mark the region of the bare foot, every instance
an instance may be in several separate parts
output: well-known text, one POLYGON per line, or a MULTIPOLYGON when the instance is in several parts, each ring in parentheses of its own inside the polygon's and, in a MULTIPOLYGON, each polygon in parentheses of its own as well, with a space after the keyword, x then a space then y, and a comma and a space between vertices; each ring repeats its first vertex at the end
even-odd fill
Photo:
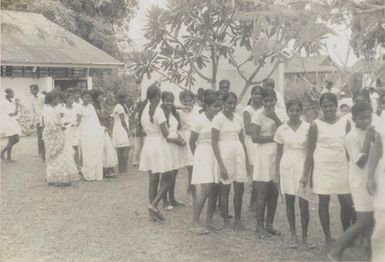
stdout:
POLYGON ((266 232, 267 232, 272 235, 280 236, 281 234, 278 230, 274 229, 275 228, 271 225, 269 225, 265 227, 266 232))
POLYGON ((292 248, 297 248, 298 246, 297 236, 292 236, 289 243, 289 247, 292 248))

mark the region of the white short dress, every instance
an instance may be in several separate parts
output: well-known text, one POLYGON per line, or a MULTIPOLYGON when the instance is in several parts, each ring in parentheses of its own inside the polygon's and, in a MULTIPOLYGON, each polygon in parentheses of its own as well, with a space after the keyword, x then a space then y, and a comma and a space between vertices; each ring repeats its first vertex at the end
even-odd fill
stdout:
MULTIPOLYGON (((254 157, 253 181, 264 182, 274 181, 276 178, 276 164, 277 146, 275 142, 260 144, 256 143, 254 157)), ((257 111, 252 120, 252 123, 260 127, 260 136, 274 136, 277 130, 277 126, 273 120, 265 116, 263 107, 257 111)), ((275 111, 279 119, 283 122, 287 119, 285 112, 280 109, 276 107, 275 111)))
MULTIPOLYGON (((169 142, 168 144, 172 158, 173 166, 175 169, 179 169, 187 166, 191 166, 193 163, 192 164, 192 159, 190 159, 191 151, 189 147, 187 146, 188 142, 185 139, 186 145, 182 146, 169 142)), ((174 115, 170 114, 169 119, 169 138, 178 138, 180 134, 179 134, 177 129, 178 127, 178 122, 174 115)))
MULTIPOLYGON (((252 139, 250 135, 246 135, 245 133, 245 143, 247 150, 248 157, 249 163, 250 165, 254 165, 254 153, 256 145, 256 144, 252 142, 252 139)), ((244 112, 248 112, 250 114, 251 120, 253 119, 254 115, 258 110, 254 109, 251 105, 247 105, 244 109, 244 112)), ((245 131, 245 128, 244 129, 245 131)))
POLYGON ((297 195, 300 187, 300 180, 302 176, 306 157, 308 132, 310 125, 303 120, 299 127, 295 131, 285 123, 278 128, 275 135, 274 140, 277 143, 283 145, 283 153, 280 164, 280 183, 281 193, 291 195, 297 195))
POLYGON ((8 115, 14 113, 16 109, 16 105, 14 101, 13 100, 9 101, 8 99, 4 98, 3 97, 1 112, 2 110, 1 117, 1 133, 4 133, 6 137, 17 135, 21 135, 22 133, 21 127, 18 121, 17 120, 17 116, 12 116, 8 115))
POLYGON ((318 119, 314 120, 318 130, 316 146, 313 157, 314 161, 313 180, 313 193, 326 195, 335 194, 350 194, 348 174, 348 163, 344 146, 344 140, 346 133, 347 120, 344 118, 340 118, 336 123, 332 124, 327 123, 318 119))
POLYGON ((66 127, 65 134, 65 138, 71 146, 78 146, 79 144, 79 133, 78 129, 76 125, 78 110, 75 106, 72 106, 72 108, 68 108, 64 105, 61 109, 62 116, 61 120, 63 124, 68 123, 68 124, 64 126, 66 127))
MULTIPOLYGON (((219 131, 219 143, 218 141, 219 150, 222 160, 228 173, 228 180, 223 180, 219 175, 220 182, 224 184, 230 184, 234 182, 243 183, 248 181, 247 176, 246 161, 246 157, 243 146, 239 139, 239 135, 243 130, 243 121, 239 116, 235 115, 232 120, 228 119, 221 111, 213 118, 212 128, 219 131)), ((219 172, 219 165, 218 170, 219 172)))
POLYGON ((198 115, 193 123, 191 128, 191 132, 198 134, 198 138, 197 145, 193 158, 193 168, 192 179, 191 183, 195 185, 201 184, 214 183, 219 183, 217 168, 216 167, 217 163, 213 152, 211 140, 212 123, 207 117, 205 113, 201 113, 203 114, 198 115))
POLYGON ((117 104, 114 108, 112 115, 114 121, 112 135, 112 143, 115 148, 128 147, 130 144, 128 135, 121 122, 120 115, 122 114, 124 115, 124 119, 126 123, 126 126, 129 127, 128 114, 127 115, 128 110, 124 108, 121 104, 117 104))
POLYGON ((360 159, 362 155, 361 151, 363 147, 366 135, 366 131, 353 127, 350 132, 346 135, 345 140, 345 147, 347 152, 349 156, 349 184, 350 190, 353 200, 354 207, 357 212, 370 212, 374 210, 374 201, 373 197, 369 195, 366 187, 368 178, 368 167, 367 163, 363 168, 358 167, 356 163, 360 159))
POLYGON ((166 122, 165 116, 161 108, 158 105, 155 110, 151 121, 149 113, 149 104, 147 104, 142 113, 141 122, 143 129, 146 134, 144 138, 144 142, 140 158, 139 169, 140 171, 151 172, 152 174, 159 173, 163 173, 174 169, 168 144, 166 140, 163 136, 160 129, 161 124, 166 122))
POLYGON ((181 129, 178 131, 181 136, 185 141, 187 143, 186 146, 188 149, 182 157, 186 157, 187 166, 191 166, 193 163, 193 156, 191 150, 189 146, 189 141, 191 133, 191 126, 199 115, 198 111, 195 106, 191 111, 187 112, 186 112, 182 110, 178 110, 179 115, 180 117, 181 125, 181 129))

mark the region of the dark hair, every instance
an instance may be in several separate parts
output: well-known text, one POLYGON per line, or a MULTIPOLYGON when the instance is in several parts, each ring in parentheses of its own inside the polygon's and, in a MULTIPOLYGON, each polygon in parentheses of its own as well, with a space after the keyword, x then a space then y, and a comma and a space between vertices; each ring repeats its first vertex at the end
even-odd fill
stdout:
POLYGON ((119 104, 122 105, 123 108, 126 114, 128 114, 128 109, 126 103, 123 102, 123 99, 126 99, 128 96, 129 95, 125 92, 120 92, 116 95, 116 99, 119 104))
POLYGON ((159 83, 157 82, 155 82, 148 87, 146 93, 146 98, 147 103, 149 100, 150 104, 149 109, 150 122, 153 123, 154 119, 153 118, 157 105, 152 104, 151 101, 155 99, 158 95, 159 97, 161 93, 161 91, 159 87, 159 83))
POLYGON ((292 99, 288 101, 286 105, 286 111, 288 112, 291 107, 295 105, 298 105, 300 108, 302 112, 303 110, 303 106, 302 102, 298 99, 292 99))
POLYGON ((36 84, 31 84, 29 87, 30 89, 39 90, 39 86, 36 84))
MULTIPOLYGON (((179 115, 176 109, 175 104, 171 110, 172 115, 177 119, 178 125, 177 130, 181 129, 181 123, 179 115)), ((162 103, 166 98, 167 97, 171 97, 174 102, 175 98, 175 97, 173 93, 172 92, 164 91, 161 95, 162 103)), ((169 125, 169 113, 166 109, 163 103, 161 106, 161 107, 165 115, 167 122, 168 127, 169 125)))
POLYGON ((98 89, 94 89, 90 90, 90 91, 93 101, 94 105, 96 109, 101 109, 101 106, 98 100, 98 97, 102 95, 103 95, 103 91, 102 91, 98 89))
POLYGON ((372 112, 371 104, 367 102, 359 102, 354 104, 351 111, 352 113, 353 118, 357 117, 359 114, 359 113, 363 112, 368 111, 372 112))
POLYGON ((54 99, 59 97, 59 94, 58 93, 54 91, 52 91, 48 92, 45 96, 45 99, 44 100, 45 104, 51 104, 54 99))
POLYGON ((220 89, 220 90, 215 91, 215 95, 218 97, 216 98, 223 101, 223 97, 225 93, 224 91, 220 89))
POLYGON ((93 97, 93 95, 91 91, 92 90, 88 90, 86 89, 81 92, 81 97, 83 97, 87 95, 91 95, 89 96, 93 97))
POLYGON ((339 108, 342 109, 344 107, 348 107, 350 110, 350 106, 348 104, 344 103, 340 105, 339 108))
POLYGON ((322 104, 324 100, 329 100, 334 103, 337 107, 338 105, 338 103, 336 95, 333 93, 328 93, 330 92, 322 94, 319 101, 320 105, 322 104))
MULTIPOLYGON (((262 93, 262 87, 259 85, 255 85, 257 86, 253 86, 253 87, 250 94, 251 94, 252 97, 253 93, 257 91, 258 90, 260 90, 262 93)), ((250 98, 247 104, 248 105, 250 105, 252 101, 252 98, 250 98)))
POLYGON ((6 88, 5 91, 5 93, 9 95, 10 94, 15 92, 10 88, 6 88))
POLYGON ((231 97, 235 99, 237 102, 238 98, 237 95, 235 93, 231 92, 228 92, 224 94, 223 97, 223 102, 225 102, 231 98, 231 97))
POLYGON ((370 96, 370 94, 368 90, 366 89, 361 89, 363 90, 359 90, 353 93, 353 100, 354 102, 357 98, 357 97, 361 96, 367 100, 369 102, 371 101, 370 96))
POLYGON ((179 99, 182 103, 182 99, 183 101, 185 98, 190 96, 193 100, 194 96, 194 95, 191 91, 187 90, 182 90, 184 91, 180 92, 179 97, 179 99))
POLYGON ((262 97, 264 98, 268 97, 272 97, 276 100, 277 100, 277 96, 275 90, 268 88, 264 87, 263 89, 262 87, 262 97))
POLYGON ((64 102, 67 102, 67 99, 70 97, 74 97, 74 94, 73 94, 69 92, 65 92, 64 95, 64 102))
POLYGON ((263 82, 263 86, 264 88, 268 87, 272 87, 274 90, 275 86, 275 82, 274 79, 270 78, 266 78, 268 79, 264 79, 263 82))
POLYGON ((225 83, 227 83, 230 87, 230 81, 226 79, 224 79, 219 82, 219 86, 220 86, 225 83))

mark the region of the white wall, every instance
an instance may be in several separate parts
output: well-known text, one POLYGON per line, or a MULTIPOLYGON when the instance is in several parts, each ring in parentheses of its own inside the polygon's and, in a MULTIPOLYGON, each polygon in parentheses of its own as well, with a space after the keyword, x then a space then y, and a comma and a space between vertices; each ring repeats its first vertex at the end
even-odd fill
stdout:
POLYGON ((53 82, 52 77, 39 78, 17 77, 11 78, 13 77, 1 77, 1 90, 3 95, 6 88, 12 88, 15 93, 15 97, 19 98, 22 105, 23 105, 27 108, 31 108, 31 100, 32 96, 30 92, 29 86, 32 84, 38 84, 40 91, 48 91, 52 90, 53 82))

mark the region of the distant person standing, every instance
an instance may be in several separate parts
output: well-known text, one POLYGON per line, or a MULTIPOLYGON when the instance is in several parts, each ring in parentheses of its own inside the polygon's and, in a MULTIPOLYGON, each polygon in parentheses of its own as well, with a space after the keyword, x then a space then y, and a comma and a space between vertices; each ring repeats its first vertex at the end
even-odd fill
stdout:
POLYGON ((44 105, 44 103, 45 95, 39 92, 39 86, 36 84, 34 84, 29 86, 31 94, 33 95, 32 100, 32 117, 31 128, 32 128, 36 127, 38 143, 38 153, 43 161, 45 160, 45 149, 44 142, 42 138, 43 129, 42 122, 42 112, 44 105))
POLYGON ((334 85, 332 81, 328 80, 324 83, 326 83, 325 87, 323 87, 321 94, 328 93, 332 93, 336 95, 338 99, 340 92, 341 91, 337 89, 332 86, 334 85))
POLYGON ((229 92, 230 88, 230 81, 225 79, 223 81, 222 79, 219 83, 219 90, 221 90, 225 93, 229 92))
POLYGON ((21 128, 19 124, 16 119, 19 112, 20 106, 19 100, 14 97, 14 91, 8 87, 5 91, 5 98, 2 102, 1 115, 2 123, 1 130, 8 138, 8 142, 4 149, 2 149, 1 154, 1 160, 5 160, 4 154, 7 153, 7 158, 8 162, 13 162, 11 155, 13 146, 19 141, 19 137, 22 133, 21 128))
POLYGON ((283 95, 278 92, 275 88, 275 83, 274 79, 268 78, 263 81, 263 88, 266 88, 274 90, 277 99, 276 106, 277 107, 282 110, 285 111, 286 111, 285 101, 284 100, 283 95))

